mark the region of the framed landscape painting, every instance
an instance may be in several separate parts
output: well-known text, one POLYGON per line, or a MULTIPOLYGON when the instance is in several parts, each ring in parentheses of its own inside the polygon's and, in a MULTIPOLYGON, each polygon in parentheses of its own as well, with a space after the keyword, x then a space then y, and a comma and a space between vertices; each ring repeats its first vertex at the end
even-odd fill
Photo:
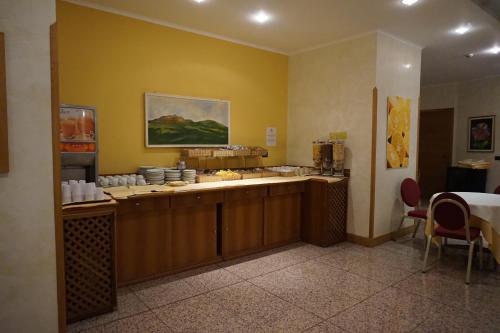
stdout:
POLYGON ((206 99, 151 93, 145 93, 146 147, 177 147, 224 146, 229 144, 230 114, 230 102, 222 100, 206 99))
POLYGON ((468 136, 468 152, 494 152, 495 134, 495 116, 469 117, 468 136))

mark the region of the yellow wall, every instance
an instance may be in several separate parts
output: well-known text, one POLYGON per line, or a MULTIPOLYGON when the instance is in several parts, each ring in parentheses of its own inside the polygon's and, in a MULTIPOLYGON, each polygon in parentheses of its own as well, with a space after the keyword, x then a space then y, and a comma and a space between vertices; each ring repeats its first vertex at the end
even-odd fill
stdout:
POLYGON ((145 148, 144 129, 144 92, 151 92, 221 99, 231 101, 230 143, 236 144, 265 146, 265 128, 269 126, 278 127, 278 146, 270 149, 270 157, 264 160, 267 165, 286 163, 287 90, 288 60, 286 56, 141 21, 64 2, 57 2, 57 17, 59 33, 59 47, 61 103, 97 106, 98 110, 100 174, 134 172, 139 165, 172 165, 179 159, 179 150, 171 148, 145 148))

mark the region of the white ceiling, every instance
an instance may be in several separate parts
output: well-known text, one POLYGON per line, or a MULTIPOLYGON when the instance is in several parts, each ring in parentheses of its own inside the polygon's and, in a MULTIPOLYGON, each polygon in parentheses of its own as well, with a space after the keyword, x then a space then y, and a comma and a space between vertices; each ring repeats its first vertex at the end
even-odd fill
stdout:
POLYGON ((470 80, 493 75, 500 75, 500 56, 481 53, 495 44, 500 45, 500 22, 485 12, 470 0, 421 0, 411 7, 403 6, 399 0, 206 0, 202 5, 190 0, 67 0, 72 2, 163 23, 188 30, 200 32, 286 54, 292 54, 375 30, 382 30, 409 42, 423 47, 422 80, 423 85, 470 80), (274 16, 271 22, 261 25, 250 21, 249 16, 259 10, 265 10, 274 16), (473 30, 464 36, 455 35, 451 31, 462 23, 471 23, 473 30), (468 59, 463 55, 472 52, 476 53, 475 57, 468 59))

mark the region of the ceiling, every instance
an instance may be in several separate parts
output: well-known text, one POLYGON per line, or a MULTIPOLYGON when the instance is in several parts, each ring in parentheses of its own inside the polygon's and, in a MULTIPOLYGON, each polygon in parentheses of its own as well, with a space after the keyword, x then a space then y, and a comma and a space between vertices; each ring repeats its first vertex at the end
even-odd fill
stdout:
MULTIPOLYGON (((161 22, 168 25, 214 36, 286 54, 292 54, 375 30, 381 30, 414 44, 423 47, 422 70, 422 85, 471 80, 500 74, 500 54, 495 55, 487 54, 485 50, 495 45, 500 45, 500 22, 478 6, 475 2, 468 0, 421 0, 411 7, 403 6, 399 0, 207 0, 199 5, 193 0, 69 0, 67 1, 145 19, 161 22), (270 22, 260 25, 252 21, 249 16, 259 10, 265 10, 273 16, 270 22), (453 29, 464 23, 470 23, 472 28, 470 32, 464 35, 453 34, 453 29), (469 53, 475 53, 475 57, 467 58, 463 56, 469 53)), ((500 0, 488 0, 493 4, 500 0)))

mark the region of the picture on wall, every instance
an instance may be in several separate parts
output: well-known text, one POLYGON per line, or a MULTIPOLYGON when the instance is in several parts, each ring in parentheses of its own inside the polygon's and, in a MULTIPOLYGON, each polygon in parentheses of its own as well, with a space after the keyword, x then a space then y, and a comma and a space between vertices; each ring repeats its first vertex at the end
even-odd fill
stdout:
POLYGON ((407 98, 397 96, 395 97, 388 97, 387 137, 386 145, 387 147, 387 168, 391 169, 396 168, 407 168, 409 165, 410 140, 411 110, 410 108, 411 100, 407 98))
POLYGON ((229 144, 230 115, 230 102, 221 100, 177 96, 153 93, 145 93, 146 147, 174 147, 223 146, 229 144))
POLYGON ((483 116, 479 117, 469 117, 468 136, 468 151, 473 152, 494 152, 495 132, 495 116, 483 116))

